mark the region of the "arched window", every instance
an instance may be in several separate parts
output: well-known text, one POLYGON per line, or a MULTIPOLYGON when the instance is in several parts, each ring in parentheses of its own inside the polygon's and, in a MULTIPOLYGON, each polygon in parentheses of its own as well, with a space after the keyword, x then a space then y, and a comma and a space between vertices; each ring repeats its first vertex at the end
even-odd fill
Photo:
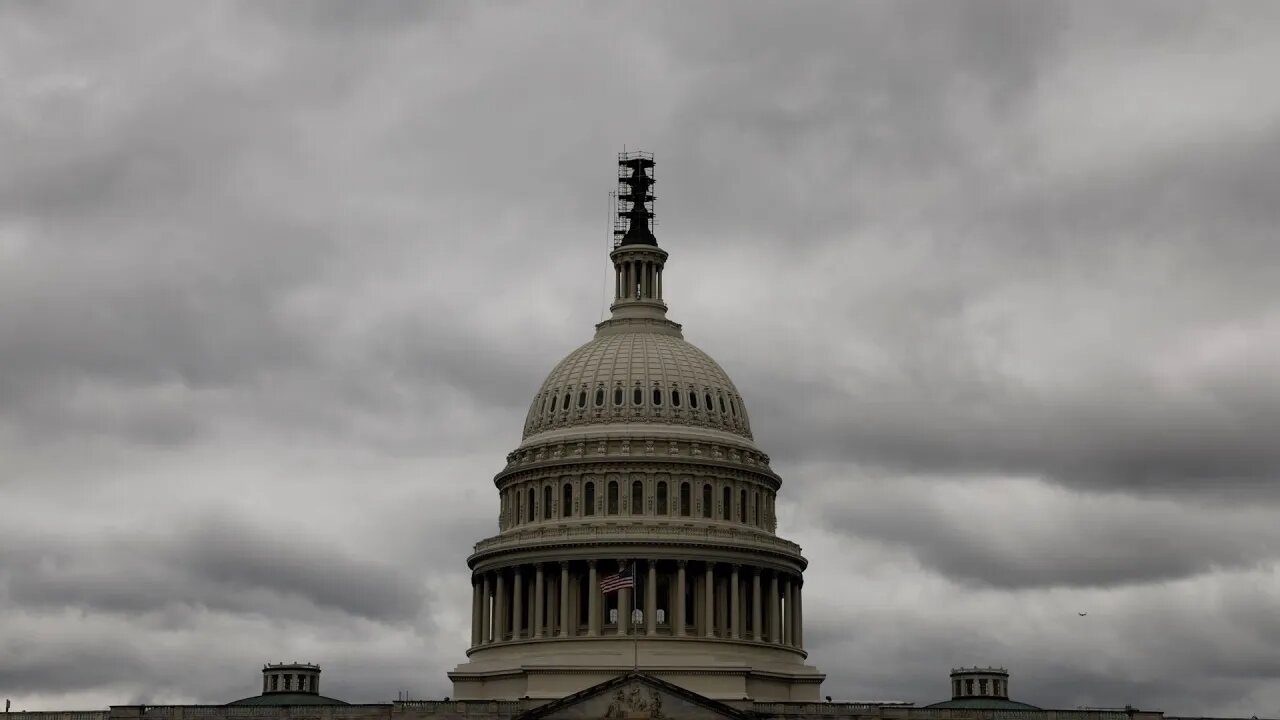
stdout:
POLYGON ((708 483, 703 485, 702 496, 702 516, 705 518, 711 518, 713 513, 712 500, 712 486, 708 483))
POLYGON ((730 520, 732 510, 732 490, 726 485, 722 490, 722 497, 721 520, 730 520))
POLYGON ((748 493, 744 488, 740 493, 739 514, 738 521, 742 523, 746 523, 749 521, 748 510, 748 493))
POLYGON ((636 480, 632 482, 631 495, 631 508, 630 510, 632 515, 639 515, 644 514, 644 487, 642 481, 636 480))
POLYGON ((607 515, 617 515, 619 512, 619 490, 617 481, 610 481, 607 486, 607 515))
POLYGON ((668 484, 664 481, 658 481, 656 488, 656 506, 655 515, 664 516, 668 514, 668 484))
POLYGON ((754 504, 753 520, 755 525, 759 526, 763 525, 760 515, 760 493, 756 490, 753 494, 753 506, 754 504))
POLYGON ((561 509, 561 518, 567 518, 573 515, 572 505, 573 487, 571 483, 565 482, 563 486, 561 509))
POLYGON ((570 409, 571 397, 571 392, 567 390, 563 398, 562 409, 563 411, 567 411, 570 409))
POLYGON ((662 403, 662 393, 660 388, 654 387, 652 393, 652 400, 654 406, 660 406, 662 403))
POLYGON ((556 409, 557 400, 557 396, 553 395, 550 399, 550 413, 554 413, 556 409))
POLYGON ((691 409, 698 409, 698 398, 696 392, 690 390, 688 394, 688 398, 691 409))
POLYGON ((548 485, 543 487, 543 519, 548 520, 552 518, 553 512, 553 495, 551 486, 548 485))
POLYGON ((597 407, 601 407, 604 403, 605 393, 603 387, 596 389, 594 404, 597 407))
POLYGON ((577 407, 580 408, 584 408, 586 404, 587 394, 585 388, 579 392, 577 407))
POLYGON ((536 496, 534 488, 529 488, 527 492, 526 517, 526 522, 532 522, 535 518, 535 510, 536 496))
MULTIPOLYGON (((722 414, 726 413, 726 409, 723 395, 718 395, 720 413, 722 414)), ((567 396, 566 398, 566 405, 567 403, 567 396)))
POLYGON ((710 411, 714 410, 714 407, 711 396, 708 392, 704 396, 706 410, 710 411))
POLYGON ((633 392, 633 405, 638 406, 643 405, 643 392, 640 387, 636 387, 633 392))
POLYGON ((673 388, 671 392, 671 403, 673 407, 679 407, 681 404, 681 394, 679 390, 673 388))
POLYGON ((621 386, 615 388, 614 392, 613 403, 616 406, 620 406, 623 404, 624 396, 624 392, 621 386))
POLYGON ((733 416, 736 417, 737 415, 737 411, 735 399, 731 396, 729 401, 730 405, 730 409, 733 416))
POLYGON ((590 516, 595 514, 595 491, 594 482, 589 481, 584 483, 583 496, 583 516, 590 516))
POLYGON ((542 399, 542 403, 541 412, 544 413, 546 412, 548 403, 548 397, 544 396, 542 399))
POLYGON ((690 485, 687 481, 680 484, 680 515, 684 517, 689 517, 691 513, 691 498, 690 485))

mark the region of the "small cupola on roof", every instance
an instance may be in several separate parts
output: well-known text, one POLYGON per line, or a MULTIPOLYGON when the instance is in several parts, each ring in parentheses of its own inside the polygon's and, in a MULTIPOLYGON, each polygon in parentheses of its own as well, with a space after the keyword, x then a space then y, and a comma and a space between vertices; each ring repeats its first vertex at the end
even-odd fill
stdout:
POLYGON ((262 694, 228 703, 230 705, 342 705, 347 703, 337 699, 321 696, 319 690, 320 667, 313 663, 289 663, 265 664, 262 669, 262 694))
POLYGON ((1008 678, 1008 669, 995 667, 975 667, 952 668, 950 675, 952 699, 927 706, 931 708, 1006 709, 1038 709, 1033 706, 1009 699, 1008 678))
POLYGON ((321 670, 318 665, 306 663, 280 663, 278 664, 266 664, 263 668, 263 694, 278 693, 302 693, 319 695, 318 683, 321 670))

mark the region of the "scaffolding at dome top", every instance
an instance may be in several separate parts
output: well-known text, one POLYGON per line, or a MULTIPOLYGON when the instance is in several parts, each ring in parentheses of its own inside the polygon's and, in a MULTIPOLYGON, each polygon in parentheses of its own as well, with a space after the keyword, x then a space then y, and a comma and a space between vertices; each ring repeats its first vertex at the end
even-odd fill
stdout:
POLYGON ((654 180, 654 156, 652 152, 636 151, 618 153, 618 171, 616 192, 612 194, 614 199, 613 232, 613 249, 628 243, 657 245, 653 232, 656 222, 654 215, 654 205, 655 197, 651 191, 654 180))

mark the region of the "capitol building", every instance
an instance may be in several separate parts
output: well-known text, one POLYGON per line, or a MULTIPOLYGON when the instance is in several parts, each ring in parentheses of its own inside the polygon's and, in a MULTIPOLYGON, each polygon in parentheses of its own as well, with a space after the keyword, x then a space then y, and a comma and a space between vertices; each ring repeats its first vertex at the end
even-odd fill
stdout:
POLYGON ((668 255, 653 235, 653 155, 635 152, 619 155, 611 316, 595 326, 594 335, 553 367, 531 399, 520 444, 508 453, 494 479, 497 533, 476 543, 469 557, 471 610, 470 646, 451 673, 451 697, 357 705, 320 694, 320 666, 294 663, 263 666, 261 693, 221 705, 112 706, 109 710, 5 713, 0 720, 221 720, 226 717, 271 720, 506 720, 620 718, 748 720, 828 718, 879 720, 1159 720, 1164 714, 1132 708, 1048 710, 1012 698, 1009 670, 990 667, 956 668, 919 694, 939 698, 935 704, 831 701, 822 688, 824 675, 805 649, 805 558, 798 545, 778 535, 775 508, 783 483, 754 439, 747 401, 717 361, 685 339, 683 327, 670 319, 662 282, 668 255))

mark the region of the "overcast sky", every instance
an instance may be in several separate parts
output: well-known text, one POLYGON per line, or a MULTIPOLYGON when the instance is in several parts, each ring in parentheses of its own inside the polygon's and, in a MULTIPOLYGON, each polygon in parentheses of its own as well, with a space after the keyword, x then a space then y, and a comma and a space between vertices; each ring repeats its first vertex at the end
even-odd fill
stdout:
POLYGON ((1174 714, 1280 715, 1280 89, 1280 3, 451 3, 5 3, 0 10, 0 692, 19 709, 90 709, 136 702, 223 702, 256 693, 264 661, 320 662, 326 693, 354 702, 444 696, 469 639, 469 548, 497 528, 493 477, 518 441, 528 402, 554 363, 588 338, 605 302, 608 195, 622 146, 656 153, 658 240, 670 253, 665 294, 688 339, 721 361, 747 400, 758 441, 784 479, 778 532, 804 546, 809 653, 836 699, 946 700, 949 667, 990 663, 1011 668, 1014 698, 1050 707, 1137 705, 1174 714))

